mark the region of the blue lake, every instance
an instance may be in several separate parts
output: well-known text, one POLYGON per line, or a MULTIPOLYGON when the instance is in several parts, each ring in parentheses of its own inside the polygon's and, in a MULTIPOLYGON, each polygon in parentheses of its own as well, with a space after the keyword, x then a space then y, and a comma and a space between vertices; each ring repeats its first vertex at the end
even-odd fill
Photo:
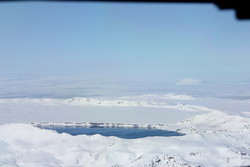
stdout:
POLYGON ((156 129, 140 128, 122 128, 114 127, 116 128, 104 127, 67 127, 57 126, 53 126, 51 127, 42 127, 43 129, 47 129, 54 130, 59 133, 67 133, 73 135, 73 136, 85 134, 86 135, 92 135, 99 134, 103 136, 113 136, 126 139, 132 139, 148 137, 159 136, 165 137, 176 136, 183 136, 184 134, 173 131, 169 131, 156 129))

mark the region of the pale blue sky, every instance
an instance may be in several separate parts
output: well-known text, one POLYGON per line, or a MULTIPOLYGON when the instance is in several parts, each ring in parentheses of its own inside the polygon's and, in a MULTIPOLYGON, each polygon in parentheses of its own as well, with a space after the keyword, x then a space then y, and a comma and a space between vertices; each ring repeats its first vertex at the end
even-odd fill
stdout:
MULTIPOLYGON (((1 96, 29 96, 33 95, 48 96, 53 92, 54 96, 60 92, 62 97, 71 93, 75 95, 85 95, 82 90, 95 90, 87 95, 95 95, 116 94, 110 92, 135 91, 144 90, 147 94, 151 90, 161 92, 174 91, 188 93, 192 90, 206 94, 203 88, 220 83, 234 84, 236 82, 248 86, 250 75, 250 21, 239 21, 235 19, 234 11, 221 11, 211 4, 145 4, 104 3, 28 2, 8 2, 0 4, 0 76, 1 82, 0 86, 1 96), (183 84, 178 84, 184 79, 188 80, 188 88, 183 84)), ((247 91, 240 89, 241 93, 247 91)), ((224 91, 216 87, 220 91, 224 91)))

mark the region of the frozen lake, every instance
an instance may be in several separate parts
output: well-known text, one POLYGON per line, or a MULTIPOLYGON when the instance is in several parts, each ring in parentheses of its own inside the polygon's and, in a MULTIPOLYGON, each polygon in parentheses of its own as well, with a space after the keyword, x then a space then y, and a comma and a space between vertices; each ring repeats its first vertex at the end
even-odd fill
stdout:
POLYGON ((103 136, 113 136, 126 139, 132 139, 148 137, 159 136, 167 137, 174 136, 181 136, 185 134, 178 133, 174 131, 169 131, 157 129, 141 128, 132 128, 104 127, 68 127, 56 126, 53 126, 49 127, 40 127, 46 129, 54 130, 59 133, 67 133, 74 136, 79 135, 84 135, 82 134, 88 135, 92 135, 99 134, 103 136))

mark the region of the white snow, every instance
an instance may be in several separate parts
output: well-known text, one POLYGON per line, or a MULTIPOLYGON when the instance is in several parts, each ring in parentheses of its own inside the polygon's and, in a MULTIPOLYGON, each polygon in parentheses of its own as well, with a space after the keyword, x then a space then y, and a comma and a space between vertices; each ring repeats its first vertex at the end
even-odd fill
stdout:
POLYGON ((219 99, 203 99, 191 98, 185 95, 174 95, 170 98, 171 93, 166 95, 147 95, 132 97, 123 97, 112 99, 98 98, 47 99, 31 99, 27 98, 13 99, 0 99, 0 167, 92 167, 131 166, 144 167, 185 167, 189 166, 193 167, 202 166, 250 166, 250 124, 249 103, 244 101, 238 102, 233 100, 219 99), (79 125, 86 126, 91 125, 91 122, 102 123, 103 126, 126 126, 131 127, 135 126, 148 127, 148 126, 165 130, 171 130, 187 134, 183 136, 161 137, 151 137, 135 139, 123 139, 115 137, 106 137, 99 135, 94 135, 90 136, 86 135, 72 136, 68 134, 59 134, 54 131, 41 129, 33 126, 38 124, 71 125, 79 125), (241 111, 236 111, 238 107, 241 111))
POLYGON ((154 95, 149 95, 129 97, 111 98, 87 98, 79 97, 68 99, 55 99, 43 98, 39 99, 29 98, 18 98, 0 99, 0 112, 1 110, 0 124, 10 123, 49 122, 67 121, 72 122, 104 122, 111 123, 109 122, 126 123, 135 123, 139 124, 146 123, 154 124, 159 123, 171 123, 178 122, 184 119, 192 116, 210 111, 210 108, 194 104, 185 104, 193 97, 185 95, 178 95, 169 94, 160 96, 154 95))

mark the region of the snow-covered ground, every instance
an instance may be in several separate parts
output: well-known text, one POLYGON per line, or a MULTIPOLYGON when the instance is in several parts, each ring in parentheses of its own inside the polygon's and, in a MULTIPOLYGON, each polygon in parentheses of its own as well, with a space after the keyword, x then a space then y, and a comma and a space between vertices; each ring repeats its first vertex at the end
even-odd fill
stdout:
POLYGON ((160 167, 177 166, 250 166, 250 101, 246 100, 215 99, 211 98, 198 99, 187 95, 176 95, 172 94, 158 95, 148 95, 113 98, 84 98, 60 99, 45 99, 15 98, 0 99, 0 167, 76 167, 88 166, 94 167, 117 166, 133 166, 150 167, 155 166, 160 167), (72 136, 68 134, 59 134, 54 131, 41 129, 33 126, 42 124, 71 125, 80 125, 84 126, 91 125, 91 122, 100 123, 104 126, 134 126, 151 127, 175 131, 187 134, 183 136, 161 137, 151 137, 136 139, 122 139, 115 137, 106 137, 98 135, 90 136, 86 135, 72 136))

